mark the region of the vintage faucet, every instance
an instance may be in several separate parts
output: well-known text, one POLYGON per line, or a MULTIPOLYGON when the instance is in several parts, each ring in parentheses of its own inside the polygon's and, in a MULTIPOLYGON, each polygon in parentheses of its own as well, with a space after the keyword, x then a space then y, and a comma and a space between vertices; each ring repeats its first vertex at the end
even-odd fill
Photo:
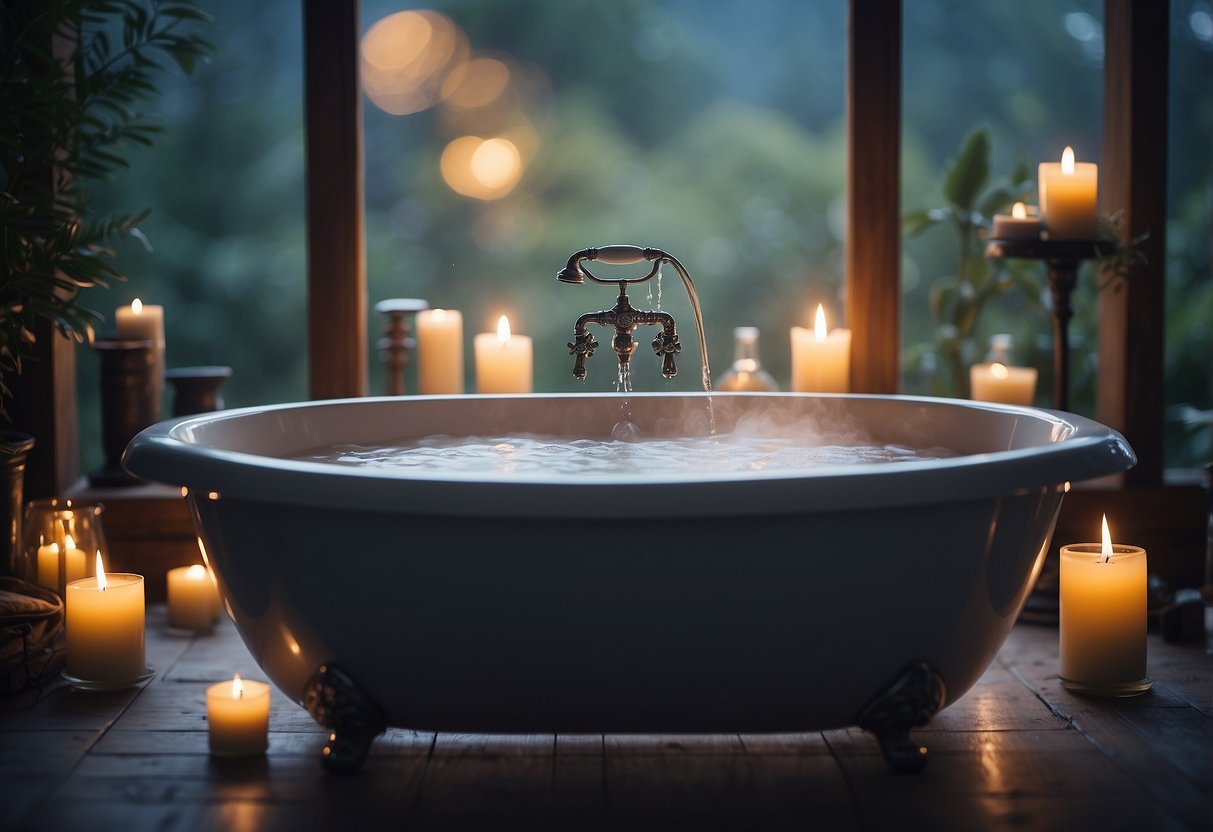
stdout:
POLYGON ((590 323, 615 329, 611 345, 622 369, 627 366, 637 346, 632 334, 639 325, 659 325, 661 329, 652 341, 653 350, 662 360, 662 375, 672 379, 677 373, 675 357, 681 350, 673 316, 666 312, 634 309, 627 295, 628 285, 646 282, 659 275, 663 263, 672 263, 682 276, 685 272, 677 260, 661 250, 628 245, 610 245, 602 247, 584 249, 573 254, 557 277, 562 283, 583 284, 586 277, 598 284, 618 284, 619 295, 613 309, 583 314, 575 322, 574 341, 567 343, 570 355, 576 356, 573 371, 574 378, 584 379, 586 375, 585 360, 594 354, 598 344, 588 327, 590 323), (648 260, 654 264, 649 273, 639 278, 607 280, 598 278, 581 265, 587 260, 614 265, 627 265, 648 260))

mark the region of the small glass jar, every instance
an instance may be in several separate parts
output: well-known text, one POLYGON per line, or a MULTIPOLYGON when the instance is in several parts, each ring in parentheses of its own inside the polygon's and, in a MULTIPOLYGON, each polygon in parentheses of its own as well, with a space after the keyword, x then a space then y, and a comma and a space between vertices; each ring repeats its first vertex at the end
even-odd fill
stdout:
POLYGON ((108 553, 102 528, 101 517, 104 508, 103 504, 69 499, 52 498, 32 501, 27 504, 24 516, 22 553, 24 560, 23 578, 64 596, 66 585, 72 581, 95 576, 97 553, 108 561, 108 553))

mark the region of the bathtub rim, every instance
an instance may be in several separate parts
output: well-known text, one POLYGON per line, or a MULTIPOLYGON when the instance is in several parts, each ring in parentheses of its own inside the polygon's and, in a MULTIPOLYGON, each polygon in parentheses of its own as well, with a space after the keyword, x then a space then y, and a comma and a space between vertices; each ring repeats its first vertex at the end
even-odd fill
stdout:
MULTIPOLYGON (((144 429, 131 441, 123 456, 123 466, 140 478, 188 488, 192 493, 304 506, 452 516, 505 515, 540 517, 619 513, 622 499, 632 516, 744 516, 850 510, 880 505, 897 506, 944 502, 1015 493, 1106 476, 1132 467, 1137 458, 1125 439, 1116 430, 1076 414, 1020 406, 921 396, 864 394, 713 394, 765 398, 862 399, 990 411, 1043 421, 1070 431, 1066 438, 1046 444, 924 461, 837 466, 810 474, 775 474, 756 478, 748 474, 674 475, 637 480, 514 479, 391 472, 288 459, 209 446, 179 438, 190 426, 272 412, 348 406, 371 407, 420 400, 465 402, 465 406, 501 399, 619 398, 611 393, 556 393, 521 396, 428 396, 333 399, 248 407, 166 420, 144 429)), ((646 392, 629 395, 635 398, 689 399, 703 394, 646 392)))

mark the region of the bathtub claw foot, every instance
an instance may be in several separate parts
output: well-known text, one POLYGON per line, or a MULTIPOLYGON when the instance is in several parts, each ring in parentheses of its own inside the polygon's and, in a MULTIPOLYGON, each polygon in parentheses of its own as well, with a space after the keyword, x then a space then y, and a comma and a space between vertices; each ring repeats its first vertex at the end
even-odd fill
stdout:
POLYGON ((928 759, 928 750, 914 741, 910 735, 910 728, 925 726, 946 701, 946 688, 942 678, 926 661, 917 661, 908 666, 879 694, 862 709, 855 723, 876 735, 886 764, 896 773, 916 773, 924 768, 928 759))
POLYGON ((319 725, 331 729, 328 743, 322 751, 321 763, 327 771, 335 773, 355 773, 361 768, 368 754, 373 740, 386 730, 386 720, 379 708, 354 682, 344 671, 332 664, 325 664, 318 669, 305 693, 303 704, 319 725))

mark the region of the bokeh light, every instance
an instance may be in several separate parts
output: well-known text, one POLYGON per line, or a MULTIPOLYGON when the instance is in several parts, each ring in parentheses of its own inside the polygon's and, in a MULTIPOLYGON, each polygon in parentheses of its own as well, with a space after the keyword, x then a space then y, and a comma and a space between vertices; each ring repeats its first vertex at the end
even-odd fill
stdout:
POLYGON ((435 105, 449 92, 447 79, 465 64, 470 51, 466 37, 461 29, 445 15, 430 10, 409 10, 390 15, 375 23, 363 37, 361 47, 361 71, 364 90, 374 104, 390 114, 403 115, 422 111, 435 105))
POLYGON ((496 200, 508 194, 517 184, 523 172, 522 158, 516 145, 507 138, 497 137, 486 139, 476 136, 462 136, 449 143, 442 153, 440 164, 443 179, 452 190, 462 195, 486 201, 496 200))

